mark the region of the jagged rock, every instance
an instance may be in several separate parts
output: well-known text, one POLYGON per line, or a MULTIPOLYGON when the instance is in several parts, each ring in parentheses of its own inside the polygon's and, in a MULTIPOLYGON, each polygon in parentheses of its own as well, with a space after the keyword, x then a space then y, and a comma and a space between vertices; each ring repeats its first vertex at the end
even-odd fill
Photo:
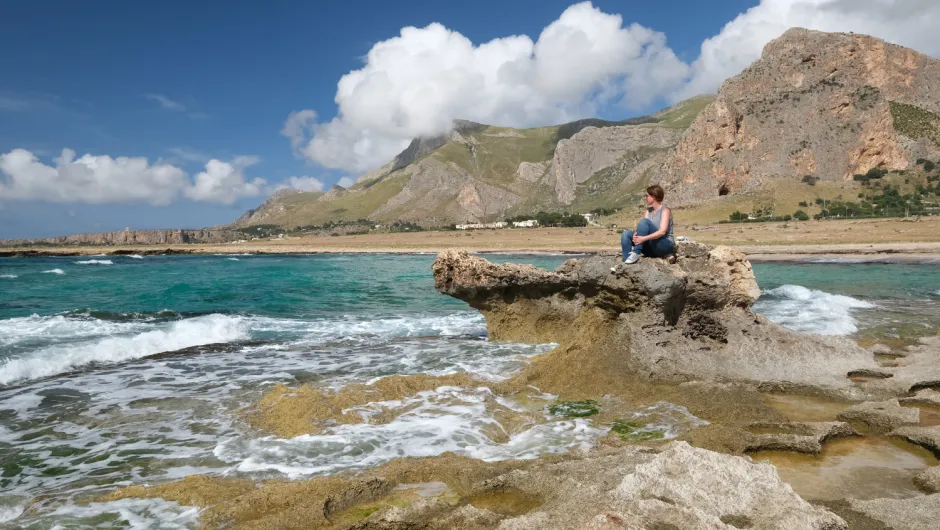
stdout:
POLYGON ((789 451, 810 454, 818 454, 822 449, 823 444, 830 439, 859 435, 849 424, 842 422, 789 422, 787 423, 753 423, 749 425, 749 429, 779 431, 774 433, 760 434, 752 434, 747 438, 744 452, 771 451, 789 451))
POLYGON ((907 426, 896 429, 890 433, 891 436, 902 439, 906 441, 923 447, 931 451, 935 455, 940 459, 940 426, 924 427, 907 426))
POLYGON ((848 422, 864 423, 871 431, 880 433, 889 432, 900 427, 918 425, 920 421, 920 412, 917 408, 901 406, 896 398, 879 402, 865 402, 850 407, 839 414, 838 419, 848 422))
POLYGON ((898 499, 849 500, 851 508, 864 514, 873 519, 883 522, 893 529, 916 530, 935 530, 940 519, 940 494, 898 499))
MULTIPOLYGON (((515 497, 539 500, 524 514, 500 514, 498 528, 506 530, 555 529, 646 529, 655 528, 696 529, 706 528, 803 529, 842 529, 847 527, 842 519, 824 509, 809 504, 794 493, 790 486, 783 482, 771 465, 691 447, 683 442, 672 442, 659 451, 633 447, 580 459, 518 469, 478 484, 477 491, 483 494, 513 493, 515 497)), ((425 521, 425 528, 483 529, 496 527, 476 508, 468 514, 484 524, 453 525, 453 518, 460 510, 451 508, 451 514, 442 513, 442 503, 417 503, 409 507, 376 514, 356 528, 401 528, 390 523, 400 521, 425 521), (441 524, 441 519, 450 521, 449 525, 441 524)))
POLYGON ((928 388, 917 392, 912 396, 899 399, 899 402, 906 405, 927 405, 940 407, 940 391, 928 388))
POLYGON ((881 367, 877 370, 886 376, 867 381, 863 385, 866 390, 873 393, 881 391, 887 394, 898 395, 913 393, 929 389, 940 389, 940 336, 919 338, 919 344, 907 347, 907 355, 898 358, 895 366, 881 367))
POLYGON ((915 476, 913 480, 916 486, 928 493, 940 493, 940 466, 933 466, 915 476))
MULTIPOLYGON (((878 38, 857 34, 829 33, 793 28, 765 46, 761 58, 739 75, 724 81, 716 100, 698 116, 663 166, 664 178, 672 204, 695 203, 718 198, 721 187, 734 194, 772 184, 774 178, 798 179, 806 174, 837 182, 874 168, 907 169, 919 158, 935 159, 940 153, 940 134, 923 134, 920 129, 906 127, 894 119, 898 103, 909 105, 924 117, 940 113, 940 61, 900 46, 889 44, 878 38)), ((926 124, 920 127, 929 130, 937 125, 926 124)))
POLYGON ((432 266, 438 291, 463 300, 484 314, 491 339, 527 342, 558 342, 562 351, 598 352, 611 359, 606 376, 677 382, 693 380, 750 382, 767 389, 795 389, 853 397, 861 395, 845 375, 855 370, 877 369, 872 354, 846 339, 802 334, 783 329, 747 309, 760 295, 749 263, 742 254, 728 248, 688 244, 680 245, 675 266, 658 259, 645 259, 633 266, 620 266, 614 274, 609 270, 618 258, 601 256, 568 261, 552 272, 525 265, 508 264, 498 265, 460 251, 443 251, 432 266))

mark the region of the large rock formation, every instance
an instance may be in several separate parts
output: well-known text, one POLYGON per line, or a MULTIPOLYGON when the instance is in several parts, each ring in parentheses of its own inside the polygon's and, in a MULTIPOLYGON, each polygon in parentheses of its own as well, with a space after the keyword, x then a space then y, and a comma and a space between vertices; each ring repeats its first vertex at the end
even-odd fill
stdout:
POLYGON ((534 372, 550 379, 559 377, 559 371, 589 381, 607 378, 679 382, 696 380, 750 382, 764 389, 786 389, 854 397, 861 395, 848 375, 857 371, 877 369, 872 354, 846 339, 802 334, 787 330, 748 310, 760 294, 749 263, 742 254, 727 247, 710 248, 696 244, 681 244, 676 265, 657 259, 646 259, 633 266, 620 266, 614 274, 609 270, 619 259, 605 256, 568 261, 552 272, 518 264, 497 265, 459 251, 442 252, 433 266, 437 290, 463 300, 484 314, 491 339, 530 342, 557 342, 562 346, 547 357, 555 357, 551 375, 534 364, 534 372), (572 364, 562 369, 560 358, 572 364))
POLYGON ((765 46, 762 57, 739 75, 727 80, 719 90, 718 98, 699 115, 662 168, 674 202, 695 203, 718 197, 721 187, 732 193, 754 189, 777 177, 796 178, 812 174, 823 180, 841 181, 874 168, 906 170, 919 158, 940 158, 940 60, 865 35, 818 32, 795 28, 765 46))
POLYGON ((488 463, 449 455, 424 459, 404 459, 354 477, 323 477, 301 482, 268 481, 258 485, 243 479, 192 477, 176 483, 154 487, 134 486, 119 490, 103 500, 116 500, 135 497, 158 497, 204 508, 201 525, 210 528, 316 528, 373 530, 600 529, 731 529, 736 528, 830 530, 847 529, 847 523, 833 513, 804 501, 783 481, 771 465, 691 447, 683 442, 674 442, 659 448, 628 447, 538 461, 512 461, 488 463))

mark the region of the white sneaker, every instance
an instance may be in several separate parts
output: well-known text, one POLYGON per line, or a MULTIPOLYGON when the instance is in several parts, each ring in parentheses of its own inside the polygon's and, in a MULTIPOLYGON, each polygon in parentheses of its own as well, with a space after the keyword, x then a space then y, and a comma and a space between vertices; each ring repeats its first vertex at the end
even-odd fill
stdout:
POLYGON ((624 261, 624 264, 633 264, 640 260, 641 256, 641 254, 636 252, 631 252, 624 261))

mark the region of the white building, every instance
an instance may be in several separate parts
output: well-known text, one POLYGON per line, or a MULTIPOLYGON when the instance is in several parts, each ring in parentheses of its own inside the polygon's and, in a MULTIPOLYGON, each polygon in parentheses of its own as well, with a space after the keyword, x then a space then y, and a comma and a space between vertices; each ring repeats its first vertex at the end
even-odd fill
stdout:
POLYGON ((455 228, 459 230, 489 229, 500 229, 505 228, 509 225, 505 222, 495 222, 493 223, 477 223, 461 224, 455 225, 455 228))
POLYGON ((512 223, 514 228, 533 228, 539 226, 539 221, 532 219, 528 220, 520 221, 517 222, 515 221, 512 223))
POLYGON ((592 223, 597 217, 597 215, 593 213, 584 213, 582 215, 588 223, 592 223))

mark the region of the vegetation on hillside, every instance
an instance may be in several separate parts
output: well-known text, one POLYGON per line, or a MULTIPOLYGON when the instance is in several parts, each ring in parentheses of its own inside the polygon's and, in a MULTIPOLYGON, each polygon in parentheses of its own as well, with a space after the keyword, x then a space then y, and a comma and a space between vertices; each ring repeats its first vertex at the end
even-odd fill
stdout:
POLYGON ((916 140, 924 138, 929 140, 940 147, 940 115, 917 106, 891 101, 890 107, 895 129, 903 135, 916 140))
POLYGON ((540 226, 545 227, 582 227, 587 226, 587 220, 583 215, 571 213, 547 212, 540 211, 533 215, 522 215, 508 218, 504 221, 508 223, 519 222, 533 219, 537 220, 540 226))

